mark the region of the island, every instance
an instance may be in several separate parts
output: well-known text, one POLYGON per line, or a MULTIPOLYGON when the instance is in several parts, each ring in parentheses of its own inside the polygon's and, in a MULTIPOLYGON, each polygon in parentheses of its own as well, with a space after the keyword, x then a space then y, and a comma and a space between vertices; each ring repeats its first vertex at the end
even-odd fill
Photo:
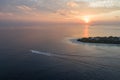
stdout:
POLYGON ((81 42, 92 43, 98 43, 111 44, 120 44, 120 37, 116 37, 111 36, 107 37, 92 37, 84 38, 86 37, 77 39, 77 41, 81 42))

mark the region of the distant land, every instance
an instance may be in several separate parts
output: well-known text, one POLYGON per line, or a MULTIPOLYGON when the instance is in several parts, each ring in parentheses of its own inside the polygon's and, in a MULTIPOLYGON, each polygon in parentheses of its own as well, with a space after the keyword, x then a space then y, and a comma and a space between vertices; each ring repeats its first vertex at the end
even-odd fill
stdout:
POLYGON ((77 41, 81 42, 92 43, 98 43, 111 44, 120 44, 120 37, 116 37, 111 36, 107 37, 92 37, 84 38, 86 37, 77 39, 77 41))

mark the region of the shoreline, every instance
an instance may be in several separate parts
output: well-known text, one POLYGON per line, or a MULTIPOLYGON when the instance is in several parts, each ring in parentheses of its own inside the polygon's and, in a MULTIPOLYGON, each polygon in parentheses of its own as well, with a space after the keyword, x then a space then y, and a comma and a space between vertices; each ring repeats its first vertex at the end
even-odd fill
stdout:
POLYGON ((68 40, 73 44, 80 45, 80 44, 84 45, 97 46, 115 46, 120 47, 120 44, 111 44, 99 43, 92 43, 86 42, 76 41, 80 38, 72 38, 68 40))
POLYGON ((77 39, 78 42, 90 43, 94 43, 107 44, 120 44, 120 37, 117 37, 110 36, 106 37, 86 37, 88 38, 85 37, 77 39))

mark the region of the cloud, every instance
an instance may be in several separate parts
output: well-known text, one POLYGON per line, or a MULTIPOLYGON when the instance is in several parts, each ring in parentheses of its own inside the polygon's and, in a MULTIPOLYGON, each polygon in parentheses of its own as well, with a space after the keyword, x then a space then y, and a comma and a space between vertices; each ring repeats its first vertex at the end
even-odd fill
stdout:
POLYGON ((64 9, 60 9, 55 12, 58 14, 64 16, 68 16, 70 13, 71 12, 64 9))
MULTIPOLYGON (((94 16, 98 15, 99 16, 103 14, 109 14, 110 16, 114 16, 108 13, 115 11, 116 11, 120 9, 119 4, 120 6, 120 1, 118 0, 0 0, 0 16, 15 16, 10 18, 28 18, 27 20, 31 19, 29 18, 36 20, 34 19, 38 19, 38 18, 42 20, 44 19, 48 20, 52 19, 50 20, 62 19, 60 20, 67 18, 71 19, 74 18, 79 17, 77 16, 92 15, 96 15, 94 16), (104 6, 109 6, 107 7, 104 6)), ((115 13, 114 17, 116 15, 115 13)))
POLYGON ((32 15, 37 16, 40 14, 39 10, 36 9, 36 8, 25 5, 20 5, 15 7, 17 8, 17 9, 19 13, 19 15, 29 15, 34 16, 32 15))
POLYGON ((96 8, 101 7, 106 8, 110 8, 115 7, 114 2, 113 0, 101 0, 103 1, 98 1, 90 2, 90 7, 96 8))
POLYGON ((13 13, 6 13, 0 12, 0 16, 5 16, 3 17, 8 16, 13 16, 13 13))
POLYGON ((25 5, 21 5, 23 6, 17 6, 17 8, 23 11, 33 11, 33 8, 31 8, 25 5))
POLYGON ((42 12, 45 13, 56 13, 54 12, 64 9, 62 10, 66 10, 66 12, 73 11, 71 12, 75 11, 73 12, 79 11, 79 13, 83 13, 86 12, 84 13, 88 12, 86 11, 93 12, 93 11, 98 12, 95 14, 107 12, 108 10, 108 12, 112 10, 116 10, 120 9, 119 7, 112 6, 111 8, 98 7, 104 5, 109 5, 107 6, 111 5, 107 3, 113 2, 112 3, 112 5, 118 5, 116 6, 120 5, 119 3, 120 3, 118 0, 1 0, 0 3, 0 11, 6 12, 19 13, 20 13, 17 9, 21 10, 22 11, 33 11, 31 10, 36 9, 36 11, 38 11, 42 13, 42 12), (16 5, 17 7, 17 8, 16 10, 16 5), (99 8, 99 11, 98 10, 99 8), (102 10, 103 9, 105 10, 102 10))
POLYGON ((78 7, 79 5, 75 2, 71 1, 67 3, 67 6, 70 7, 78 7))

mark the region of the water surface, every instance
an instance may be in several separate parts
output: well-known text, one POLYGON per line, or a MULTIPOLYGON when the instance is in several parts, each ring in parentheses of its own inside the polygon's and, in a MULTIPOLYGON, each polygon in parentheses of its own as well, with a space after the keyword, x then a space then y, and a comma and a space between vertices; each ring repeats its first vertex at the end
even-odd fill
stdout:
POLYGON ((119 45, 115 45, 95 44, 85 44, 81 43, 79 44, 71 42, 70 39, 75 39, 80 37, 99 36, 120 36, 120 30, 119 26, 96 25, 92 26, 86 25, 85 26, 81 25, 55 25, 47 26, 49 25, 44 25, 42 26, 34 26, 4 27, 0 27, 0 80, 120 80, 120 50, 119 52, 120 47, 119 45), (30 51, 32 50, 36 50, 42 53, 42 55, 40 54, 35 54, 30 51), (51 54, 54 56, 48 56, 43 54, 51 54))

